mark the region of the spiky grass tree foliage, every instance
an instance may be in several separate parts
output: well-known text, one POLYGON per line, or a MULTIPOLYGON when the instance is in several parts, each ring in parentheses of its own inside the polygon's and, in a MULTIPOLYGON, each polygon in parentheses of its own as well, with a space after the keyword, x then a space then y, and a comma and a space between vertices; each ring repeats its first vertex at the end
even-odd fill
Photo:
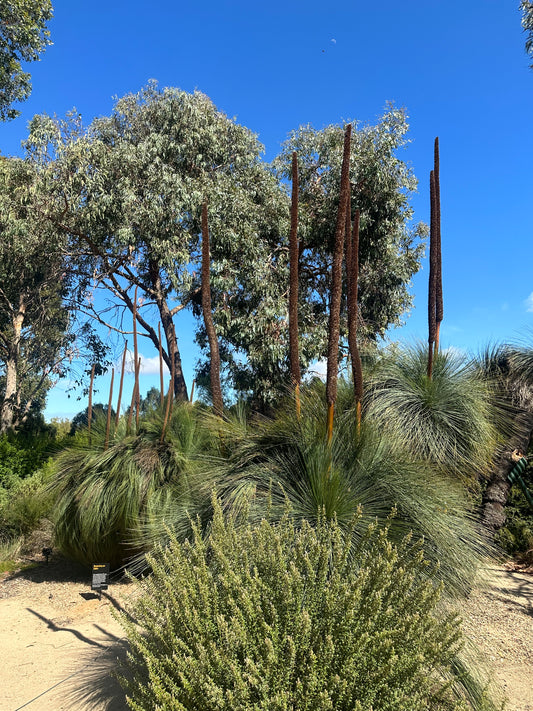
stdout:
POLYGON ((273 419, 258 420, 247 426, 227 422, 222 436, 230 443, 224 457, 212 460, 210 470, 217 481, 217 490, 226 511, 258 523, 268 509, 274 518, 281 518, 288 500, 296 519, 316 523, 321 512, 329 519, 336 517, 341 527, 346 527, 359 507, 363 507, 362 528, 353 532, 357 539, 369 522, 375 520, 384 525, 394 509, 396 513, 389 531, 396 541, 412 530, 416 539, 425 538, 428 558, 440 562, 439 575, 451 593, 464 593, 470 589, 475 569, 488 548, 470 513, 467 500, 458 482, 438 474, 435 467, 426 460, 418 459, 366 419, 358 432, 351 389, 341 384, 337 404, 337 419, 331 443, 327 442, 323 391, 303 392, 301 420, 296 420, 291 402, 273 419), (350 402, 350 409, 342 411, 341 404, 350 402))
POLYGON ((209 498, 210 483, 201 470, 199 454, 209 448, 209 437, 199 423, 196 410, 187 403, 174 408, 164 440, 160 442, 164 414, 159 410, 141 419, 138 436, 128 435, 125 420, 121 421, 113 442, 105 449, 105 419, 94 422, 91 439, 86 433, 80 433, 73 445, 59 455, 56 463, 57 473, 53 486, 56 502, 54 517, 56 545, 68 556, 84 564, 107 562, 116 567, 149 547, 153 519, 164 520, 166 510, 171 506, 174 522, 178 519, 177 510, 189 511, 193 517, 209 498), (208 489, 200 494, 201 481, 208 489))
POLYGON ((176 539, 150 559, 153 574, 142 583, 143 592, 130 613, 119 617, 130 641, 129 674, 121 681, 127 690, 129 707, 135 711, 158 708, 162 711, 285 711, 292 708, 301 711, 444 711, 491 708, 491 703, 468 703, 459 680, 454 680, 454 663, 460 644, 459 622, 453 615, 442 615, 436 610, 440 589, 428 570, 421 547, 407 539, 394 546, 387 538, 386 529, 376 533, 374 526, 365 527, 358 548, 353 549, 351 531, 362 527, 361 514, 355 514, 344 530, 337 522, 320 515, 314 528, 307 522, 295 524, 286 512, 277 526, 264 520, 257 526, 237 527, 231 519, 225 520, 217 504, 210 537, 206 540, 197 526, 191 543, 179 544, 176 539))
POLYGON ((445 473, 459 476, 466 482, 489 470, 499 441, 499 426, 503 426, 504 413, 494 400, 494 389, 473 364, 464 357, 451 351, 441 351, 434 357, 432 379, 427 376, 427 350, 420 345, 401 348, 389 358, 385 357, 370 379, 365 403, 368 417, 416 457, 427 459, 445 473))

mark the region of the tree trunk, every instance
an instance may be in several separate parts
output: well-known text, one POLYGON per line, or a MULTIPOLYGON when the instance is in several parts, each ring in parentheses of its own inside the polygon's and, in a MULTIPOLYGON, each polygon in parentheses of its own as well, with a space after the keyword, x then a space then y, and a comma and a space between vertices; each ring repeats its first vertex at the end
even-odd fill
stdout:
POLYGON ((17 371, 16 358, 12 356, 6 360, 5 367, 5 377, 6 381, 4 397, 0 414, 0 435, 13 427, 15 408, 15 402, 17 386, 17 371))
POLYGON ((0 413, 0 434, 4 433, 15 426, 17 418, 17 404, 20 403, 20 396, 18 392, 18 379, 17 375, 19 358, 22 328, 26 311, 26 305, 23 294, 19 298, 19 305, 17 310, 12 317, 13 333, 13 337, 9 345, 9 352, 5 362, 5 378, 6 382, 4 396, 0 413))
POLYGON ((533 388, 523 386, 514 391, 514 399, 519 410, 513 421, 513 434, 509 441, 499 451, 495 460, 491 476, 482 498, 482 518, 485 525, 494 535, 506 522, 505 508, 508 498, 511 486, 508 480, 508 475, 516 463, 512 458, 511 454, 515 449, 526 456, 533 433, 533 388))
POLYGON ((188 394, 187 387, 183 373, 180 353, 179 351, 175 327, 170 309, 164 295, 160 275, 159 267, 156 261, 152 259, 149 265, 150 280, 160 315, 161 321, 166 338, 168 359, 167 365, 170 371, 174 373, 173 384, 174 392, 174 396, 177 401, 188 402, 188 394))

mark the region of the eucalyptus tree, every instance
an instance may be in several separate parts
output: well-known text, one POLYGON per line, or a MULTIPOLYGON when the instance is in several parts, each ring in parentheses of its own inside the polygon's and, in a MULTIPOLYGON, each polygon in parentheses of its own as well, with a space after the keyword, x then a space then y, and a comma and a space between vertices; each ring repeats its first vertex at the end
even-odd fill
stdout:
MULTIPOLYGON (((37 174, 28 163, 20 159, 4 159, 0 160, 0 307, 0 432, 21 426, 37 403, 42 407, 45 395, 53 382, 66 373, 73 358, 79 354, 80 343, 73 314, 72 284, 73 274, 68 261, 65 236, 34 210, 35 195, 39 191, 37 174)), ((93 344, 98 345, 98 339, 93 339, 93 344)))
POLYGON ((50 0, 0 0, 0 120, 4 121, 15 118, 21 113, 10 106, 15 102, 23 101, 29 97, 31 90, 30 75, 23 71, 21 63, 38 60, 41 52, 51 43, 46 25, 52 16, 52 5, 50 0))
MULTIPOLYGON (((34 118, 28 148, 48 180, 50 199, 44 210, 53 224, 67 232, 86 267, 86 284, 105 288, 116 304, 134 312, 131 289, 139 287, 143 308, 134 309, 141 332, 159 349, 158 333, 147 307, 153 307, 162 324, 165 342, 163 357, 174 378, 175 397, 187 400, 187 388, 183 374, 175 317, 195 300, 200 304, 201 240, 201 211, 204 201, 209 202, 213 293, 213 308, 233 316, 240 294, 268 281, 286 210, 286 197, 260 157, 262 147, 253 133, 218 111, 209 98, 197 91, 192 94, 172 88, 159 89, 153 81, 138 93, 119 98, 110 116, 96 119, 85 131, 74 116, 62 122, 42 116, 34 118)), ((95 310, 94 315, 104 323, 107 318, 95 310)), ((279 298, 273 311, 279 314, 279 298)))

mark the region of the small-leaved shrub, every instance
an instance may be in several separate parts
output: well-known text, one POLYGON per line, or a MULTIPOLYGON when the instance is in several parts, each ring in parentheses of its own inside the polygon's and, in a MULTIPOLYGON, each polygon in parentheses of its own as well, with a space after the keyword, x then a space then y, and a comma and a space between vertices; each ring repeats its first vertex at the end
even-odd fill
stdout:
MULTIPOLYGON (((153 573, 142 582, 142 593, 129 612, 120 618, 130 640, 129 666, 122 678, 131 710, 192 711, 372 711, 426 711, 491 708, 467 702, 453 673, 461 644, 459 623, 455 616, 437 612, 440 589, 429 576, 422 548, 408 539, 396 547, 387 538, 387 531, 372 526, 354 548, 354 537, 334 520, 320 518, 314 527, 303 521, 296 527, 288 514, 276 525, 263 520, 258 526, 236 526, 231 519, 225 519, 217 502, 210 534, 206 539, 196 526, 192 542, 179 543, 175 538, 149 558, 153 573)), ((360 523, 356 515, 351 528, 360 523)))

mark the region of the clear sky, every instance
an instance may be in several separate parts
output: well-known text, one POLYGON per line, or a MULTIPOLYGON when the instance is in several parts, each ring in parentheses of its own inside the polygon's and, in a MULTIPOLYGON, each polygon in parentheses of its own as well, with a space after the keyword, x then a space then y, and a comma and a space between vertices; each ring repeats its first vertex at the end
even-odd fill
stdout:
MULTIPOLYGON (((87 122, 112 110, 113 97, 137 91, 152 77, 162 85, 204 91, 220 109, 257 133, 266 150, 265 159, 272 160, 289 131, 306 122, 318 127, 348 119, 374 122, 388 100, 408 109, 411 143, 403 155, 419 179, 419 194, 414 198, 415 220, 429 221, 429 172, 432 166, 434 137, 439 135, 441 151, 441 189, 445 319, 442 326, 443 345, 474 351, 492 341, 533 339, 533 177, 533 71, 525 51, 518 0, 418 0, 332 3, 271 0, 267 3, 211 1, 182 3, 173 1, 95 0, 89 3, 55 0, 51 33, 53 44, 38 63, 30 64, 34 92, 17 120, 0 125, 0 150, 4 155, 20 154, 20 141, 26 137, 28 120, 36 113, 63 114, 75 106, 87 122)), ((390 339, 426 338, 427 263, 414 281, 415 308, 403 329, 391 332, 390 339)), ((190 324, 185 316, 180 342, 187 381, 191 384, 195 357, 190 324)), ((65 400, 58 388, 49 397, 47 416, 74 414, 87 403, 65 400)), ((142 390, 158 384, 158 377, 144 372, 142 390)), ((106 400, 106 383, 102 378, 97 399, 106 400)), ((157 355, 146 347, 145 358, 157 355)))

